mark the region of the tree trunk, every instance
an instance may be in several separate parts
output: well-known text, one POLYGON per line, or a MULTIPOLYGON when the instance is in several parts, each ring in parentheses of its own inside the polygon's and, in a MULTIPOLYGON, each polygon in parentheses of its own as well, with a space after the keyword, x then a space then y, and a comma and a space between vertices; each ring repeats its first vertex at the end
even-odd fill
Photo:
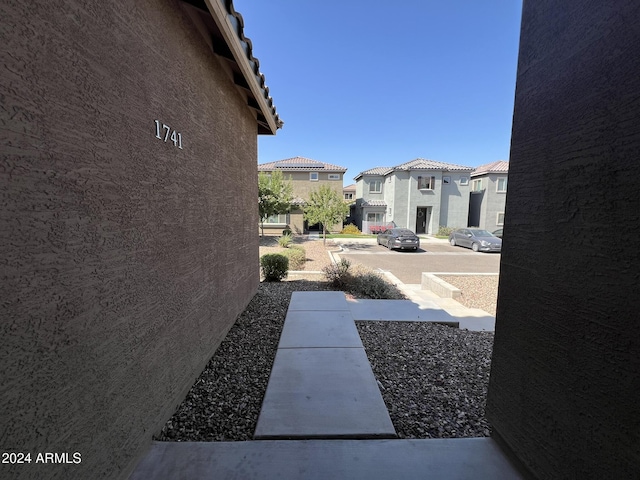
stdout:
POLYGON ((322 224, 323 228, 323 245, 326 245, 326 228, 324 223, 322 224))

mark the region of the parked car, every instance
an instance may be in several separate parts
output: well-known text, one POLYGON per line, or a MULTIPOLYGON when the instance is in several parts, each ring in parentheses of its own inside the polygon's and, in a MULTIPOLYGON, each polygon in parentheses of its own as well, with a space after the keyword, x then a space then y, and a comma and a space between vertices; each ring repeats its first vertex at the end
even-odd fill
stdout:
POLYGON ((487 252, 501 252, 502 239, 497 237, 488 231, 483 229, 475 228, 461 228, 453 231, 449 236, 449 241, 452 246, 461 246, 470 248, 476 252, 480 251, 487 252))
POLYGON ((502 239, 503 233, 503 229, 501 228, 492 232, 492 234, 496 236, 497 237, 502 239))
POLYGON ((417 250, 420 245, 420 239, 413 231, 403 228, 392 228, 386 230, 377 236, 377 242, 379 245, 383 245, 390 249, 408 249, 417 250))

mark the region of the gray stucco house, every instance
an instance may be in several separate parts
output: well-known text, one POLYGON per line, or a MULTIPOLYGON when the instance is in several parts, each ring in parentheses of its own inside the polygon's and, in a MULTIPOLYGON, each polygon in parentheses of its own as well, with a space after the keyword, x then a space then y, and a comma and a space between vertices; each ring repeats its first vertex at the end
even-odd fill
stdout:
POLYGON ((359 173, 356 177, 356 202, 352 218, 364 233, 369 233, 377 227, 391 225, 412 229, 417 233, 436 233, 440 226, 463 226, 467 224, 469 205, 470 179, 471 173, 474 168, 419 158, 393 167, 377 167, 359 173))
POLYGON ((468 225, 482 228, 491 231, 500 228, 504 225, 505 206, 509 165, 508 161, 498 161, 487 164, 481 165, 471 173, 471 189, 469 201, 469 212, 468 225))

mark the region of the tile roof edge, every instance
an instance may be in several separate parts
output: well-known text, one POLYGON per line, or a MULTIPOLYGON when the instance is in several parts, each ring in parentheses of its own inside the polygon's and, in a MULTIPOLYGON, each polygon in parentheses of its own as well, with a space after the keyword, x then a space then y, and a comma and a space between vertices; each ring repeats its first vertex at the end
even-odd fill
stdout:
MULTIPOLYGON (((246 45, 246 48, 242 48, 245 53, 245 57, 254 75, 254 79, 257 83, 262 92, 265 103, 269 109, 273 119, 276 130, 281 128, 285 124, 279 117, 272 98, 269 94, 269 89, 266 85, 264 76, 259 69, 260 62, 253 54, 253 46, 251 41, 244 33, 244 20, 241 14, 235 10, 235 6, 233 4, 233 0, 207 0, 207 4, 219 3, 224 9, 228 17, 232 18, 236 21, 228 20, 241 46, 246 45)), ((246 80, 251 81, 251 79, 246 80)))

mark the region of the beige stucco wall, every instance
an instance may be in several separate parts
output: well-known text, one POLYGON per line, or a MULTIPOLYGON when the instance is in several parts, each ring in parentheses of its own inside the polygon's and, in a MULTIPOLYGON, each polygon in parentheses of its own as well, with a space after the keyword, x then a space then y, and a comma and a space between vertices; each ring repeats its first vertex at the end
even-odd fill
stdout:
POLYGON ((3 451, 81 453, 80 464, 2 466, 2 478, 64 479, 123 478, 174 409, 258 287, 256 128, 254 115, 178 2, 65 1, 2 2, 0 6, 0 56, 0 135, 2 143, 0 162, 0 262, 2 273, 0 322, 0 444, 3 451), (183 149, 155 137, 156 118, 181 134, 183 149))
MULTIPOLYGON (((293 193, 294 198, 308 199, 312 191, 317 190, 323 185, 327 185, 337 192, 341 199, 343 196, 343 173, 339 172, 325 172, 321 170, 310 170, 318 173, 318 181, 310 181, 310 171, 293 172, 287 171, 283 171, 283 178, 287 181, 292 181, 293 193), (328 174, 337 175, 340 177, 334 180, 329 180, 328 174)), ((287 225, 283 224, 272 225, 264 224, 264 235, 281 235, 284 228, 288 226, 294 234, 300 234, 305 233, 303 213, 301 208, 294 207, 289 213, 289 221, 287 225)), ((334 232, 339 232, 343 227, 342 223, 330 226, 329 231, 334 232)), ((258 231, 262 231, 260 225, 258 231)))
POLYGON ((283 172, 285 179, 291 178, 293 186, 294 197, 298 196, 304 199, 308 199, 311 192, 320 188, 321 185, 328 185, 342 196, 343 180, 343 174, 336 172, 329 172, 333 174, 339 175, 339 179, 335 180, 329 180, 328 177, 329 173, 320 171, 318 171, 318 181, 311 181, 309 175, 309 171, 303 172, 283 172))

